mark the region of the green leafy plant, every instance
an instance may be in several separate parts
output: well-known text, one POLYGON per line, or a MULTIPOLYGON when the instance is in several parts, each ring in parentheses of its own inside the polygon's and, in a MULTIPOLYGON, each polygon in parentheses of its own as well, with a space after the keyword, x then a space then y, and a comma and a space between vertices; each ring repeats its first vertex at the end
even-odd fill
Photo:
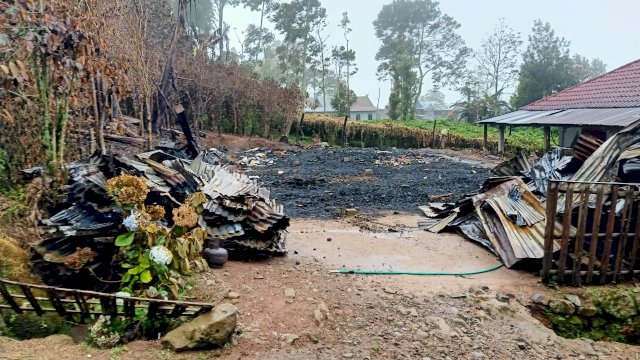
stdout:
POLYGON ((121 268, 125 270, 121 280, 121 291, 131 294, 140 294, 154 298, 180 298, 183 292, 188 288, 185 276, 190 274, 193 270, 200 271, 207 269, 206 261, 200 257, 207 232, 196 226, 204 204, 208 200, 203 193, 195 193, 188 196, 184 204, 173 210, 173 226, 168 227, 164 208, 158 205, 145 206, 144 202, 149 191, 144 179, 126 174, 107 180, 107 190, 120 208, 124 216, 123 225, 128 231, 116 237, 115 245, 120 248, 119 257, 121 268))

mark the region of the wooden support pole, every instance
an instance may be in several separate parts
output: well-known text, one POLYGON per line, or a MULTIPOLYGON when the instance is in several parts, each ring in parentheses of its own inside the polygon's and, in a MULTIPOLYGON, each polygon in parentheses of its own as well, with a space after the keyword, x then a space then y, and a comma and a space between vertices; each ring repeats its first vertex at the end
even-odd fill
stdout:
POLYGON ((483 146, 483 150, 486 151, 487 151, 488 147, 488 124, 485 123, 484 126, 484 131, 483 146))
POLYGON ((551 137, 550 130, 550 126, 544 126, 544 151, 547 152, 550 150, 550 143, 551 137))
POLYGON ((349 117, 347 114, 344 119, 344 121, 342 129, 342 147, 345 147, 346 145, 347 138, 346 133, 346 129, 347 121, 349 117))
POLYGON ((498 153, 500 154, 504 154, 505 150, 505 127, 504 125, 500 125, 499 128, 499 134, 498 153))

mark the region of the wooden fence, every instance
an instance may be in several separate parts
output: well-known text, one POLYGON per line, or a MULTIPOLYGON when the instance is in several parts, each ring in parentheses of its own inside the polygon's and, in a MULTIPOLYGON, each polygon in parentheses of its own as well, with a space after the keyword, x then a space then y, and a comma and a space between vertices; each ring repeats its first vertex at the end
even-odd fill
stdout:
POLYGON ((114 294, 103 293, 91 291, 52 287, 52 286, 28 284, 8 280, 0 279, 0 291, 5 303, 0 303, 0 309, 11 309, 17 313, 31 311, 41 315, 47 312, 56 312, 63 317, 75 317, 74 321, 82 323, 92 319, 94 315, 100 315, 123 316, 131 318, 136 316, 136 309, 143 309, 149 319, 157 315, 162 314, 169 317, 195 317, 212 309, 214 304, 133 297, 118 297, 114 294))
POLYGON ((640 241, 640 222, 637 217, 640 212, 640 199, 639 184, 611 183, 593 183, 570 181, 552 181, 548 184, 546 225, 542 275, 545 282, 568 283, 574 285, 615 283, 631 280, 635 275, 640 273, 640 263, 638 256, 640 241), (563 224, 563 231, 559 239, 554 236, 553 225, 557 220, 563 224), (560 251, 553 252, 553 240, 560 240, 560 251))

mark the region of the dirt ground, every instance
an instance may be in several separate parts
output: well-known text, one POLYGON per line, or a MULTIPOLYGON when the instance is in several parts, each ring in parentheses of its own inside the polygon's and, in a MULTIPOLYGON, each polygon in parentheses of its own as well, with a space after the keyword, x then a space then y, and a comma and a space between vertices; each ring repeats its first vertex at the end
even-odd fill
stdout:
POLYGON ((60 336, 24 341, 0 338, 0 359, 274 359, 582 359, 640 359, 640 349, 625 344, 562 339, 531 316, 527 307, 533 293, 554 291, 541 284, 538 277, 526 271, 502 268, 482 274, 467 276, 357 275, 332 273, 337 269, 360 270, 426 271, 466 272, 490 268, 499 263, 496 257, 483 248, 455 234, 433 234, 419 230, 417 225, 420 215, 416 212, 389 209, 354 218, 293 216, 288 239, 289 256, 256 262, 229 262, 221 269, 215 269, 195 276, 196 286, 192 294, 194 300, 214 302, 231 301, 240 309, 239 325, 230 345, 222 349, 175 354, 163 349, 158 342, 137 341, 112 350, 93 349, 84 344, 74 344, 69 337, 60 336), (240 295, 236 300, 225 297, 231 291, 240 295))

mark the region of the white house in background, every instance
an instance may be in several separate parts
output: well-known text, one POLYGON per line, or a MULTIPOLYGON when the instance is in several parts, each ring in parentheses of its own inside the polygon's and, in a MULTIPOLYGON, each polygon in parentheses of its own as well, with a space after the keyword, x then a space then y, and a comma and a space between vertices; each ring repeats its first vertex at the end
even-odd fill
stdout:
POLYGON ((363 96, 358 96, 356 101, 351 107, 351 119, 358 120, 371 120, 378 119, 378 114, 379 108, 375 107, 367 95, 363 96))
MULTIPOLYGON (((356 120, 370 120, 379 119, 378 113, 381 110, 374 106, 368 96, 357 96, 356 102, 351 107, 351 114, 350 118, 356 120)), ((315 113, 333 115, 337 115, 337 111, 332 107, 328 95, 327 97, 326 108, 321 95, 314 100, 313 98, 306 99, 304 111, 306 113, 315 113)))

